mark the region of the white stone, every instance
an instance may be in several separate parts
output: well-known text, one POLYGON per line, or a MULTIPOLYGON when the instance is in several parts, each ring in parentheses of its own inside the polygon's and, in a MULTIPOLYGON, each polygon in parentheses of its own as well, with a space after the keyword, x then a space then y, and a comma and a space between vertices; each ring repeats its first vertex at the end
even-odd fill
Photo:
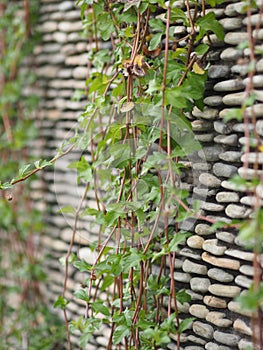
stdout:
POLYGON ((249 216, 252 212, 252 210, 244 206, 240 206, 235 204, 229 204, 226 208, 225 213, 231 218, 237 219, 240 218, 245 218, 249 217, 249 216))
POLYGON ((195 277, 191 279, 190 282, 191 289, 196 292, 200 292, 203 293, 207 292, 210 285, 211 284, 209 279, 207 278, 203 278, 195 277))
POLYGON ((193 321, 193 331, 198 335, 208 339, 212 339, 213 337, 214 330, 212 326, 205 323, 203 323, 199 321, 195 321, 194 323, 193 321))
POLYGON ((220 282, 228 283, 233 281, 234 280, 234 276, 229 273, 228 273, 221 269, 215 268, 213 268, 208 270, 208 275, 209 277, 214 279, 220 282))
POLYGON ((219 256, 223 255, 227 247, 223 246, 218 246, 218 240, 216 239, 208 239, 210 240, 205 240, 203 244, 203 249, 208 252, 214 255, 219 256))
POLYGON ((216 195, 216 201, 220 203, 228 203, 239 202, 239 197, 238 193, 234 192, 229 192, 221 191, 223 192, 218 192, 216 195))
POLYGON ((209 311, 204 305, 194 304, 190 306, 189 310, 190 314, 198 318, 205 319, 209 311))

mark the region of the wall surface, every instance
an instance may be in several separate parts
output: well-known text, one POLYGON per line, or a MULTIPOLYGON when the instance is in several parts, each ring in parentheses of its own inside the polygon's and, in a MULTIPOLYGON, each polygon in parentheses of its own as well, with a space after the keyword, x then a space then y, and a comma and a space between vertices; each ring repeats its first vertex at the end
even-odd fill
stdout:
MULTIPOLYGON (((257 58, 254 85, 256 96, 255 115, 248 110, 246 124, 235 120, 225 123, 223 117, 229 109, 236 108, 242 104, 246 87, 248 83, 247 73, 249 68, 249 48, 237 49, 238 45, 243 43, 248 37, 246 26, 248 19, 245 14, 241 14, 242 2, 226 1, 224 5, 213 10, 226 32, 224 42, 219 42, 212 34, 213 49, 209 56, 210 63, 204 111, 194 110, 191 120, 196 139, 202 143, 204 153, 200 152, 194 167, 198 175, 198 184, 192 188, 194 195, 201 200, 201 208, 205 216, 216 221, 247 218, 251 214, 255 199, 246 188, 236 188, 228 179, 237 173, 247 179, 262 173, 261 167, 263 162, 260 152, 258 160, 260 169, 257 173, 253 166, 255 159, 253 144, 249 154, 244 155, 244 147, 248 141, 248 130, 257 132, 258 140, 263 137, 263 59, 257 58)), ((180 306, 182 317, 191 315, 196 318, 191 329, 181 337, 181 348, 187 350, 233 350, 238 349, 245 350, 250 343, 252 333, 249 312, 245 311, 234 298, 249 288, 253 278, 253 253, 246 250, 235 229, 231 228, 219 229, 212 234, 208 222, 199 220, 193 223, 185 222, 186 228, 192 232, 185 245, 180 250, 176 259, 176 271, 174 278, 179 288, 185 288, 192 298, 191 303, 180 306)), ((44 155, 54 155, 56 147, 64 140, 73 135, 76 118, 82 111, 86 101, 73 101, 72 97, 76 90, 84 89, 88 63, 87 56, 90 49, 89 40, 79 34, 82 28, 79 9, 74 8, 74 1, 58 0, 41 0, 39 29, 42 34, 42 41, 36 49, 38 83, 41 96, 40 116, 44 155)), ((45 172, 44 177, 46 185, 47 228, 43 242, 48 257, 45 263, 50 274, 46 294, 51 304, 62 291, 64 271, 58 259, 66 254, 72 231, 72 220, 56 213, 60 206, 77 204, 81 195, 81 186, 77 186, 75 173, 66 168, 69 160, 78 159, 79 155, 75 152, 60 160, 53 171, 45 172)), ((81 221, 76 240, 74 250, 79 256, 92 262, 93 256, 87 245, 96 233, 96 227, 81 221)), ((85 278, 76 271, 70 270, 67 297, 72 298, 71 294, 85 278)), ((76 302, 69 303, 70 317, 75 318, 84 312, 83 307, 76 302)), ((90 344, 87 349, 105 349, 107 329, 105 335, 96 335, 97 346, 90 344)), ((259 17, 256 12, 251 18, 254 30, 259 17)), ((263 198, 262 186, 257 188, 263 198)), ((92 192, 88 198, 88 202, 93 200, 92 192)), ((263 39, 261 30, 258 38, 263 39)), ((177 3, 183 8, 183 1, 177 3)), ((175 345, 171 344, 170 348, 175 350, 175 345)))

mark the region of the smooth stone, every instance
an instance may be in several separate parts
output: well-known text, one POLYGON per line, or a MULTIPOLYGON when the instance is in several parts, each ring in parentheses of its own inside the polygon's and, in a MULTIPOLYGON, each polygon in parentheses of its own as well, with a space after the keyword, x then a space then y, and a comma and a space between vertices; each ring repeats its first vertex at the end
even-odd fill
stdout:
POLYGON ((62 32, 74 32, 81 31, 82 27, 82 25, 81 21, 74 22, 70 21, 71 22, 61 21, 63 22, 59 22, 58 26, 58 30, 62 32))
POLYGON ((240 286, 248 289, 251 285, 253 281, 253 280, 250 279, 244 276, 240 275, 235 278, 235 283, 240 286))
POLYGON ((240 162, 241 157, 242 153, 241 152, 233 151, 227 151, 225 152, 220 154, 219 157, 221 159, 228 162, 240 162))
POLYGON ((261 58, 261 59, 257 61, 256 66, 257 73, 258 72, 263 72, 263 58, 261 58))
POLYGON ((179 312, 181 313, 185 313, 185 314, 189 313, 190 304, 186 302, 182 304, 178 301, 177 302, 177 307, 179 312))
POLYGON ((192 168, 195 170, 203 171, 207 171, 211 169, 211 164, 200 162, 202 163, 194 163, 192 164, 192 168))
POLYGON ((256 192, 257 196, 258 196, 263 199, 263 185, 261 184, 259 184, 256 188, 256 192))
POLYGON ((203 323, 199 321, 195 321, 194 323, 193 321, 193 331, 198 335, 208 339, 212 339, 213 337, 214 330, 212 326, 205 323, 203 323))
POLYGON ((215 131, 221 134, 228 134, 232 131, 232 127, 230 127, 230 126, 226 124, 221 121, 214 121, 214 127, 215 131))
POLYGON ((249 217, 249 216, 252 212, 252 210, 245 207, 244 206, 240 206, 235 204, 230 204, 226 207, 225 211, 228 217, 229 216, 231 218, 237 219, 241 218, 245 218, 249 217))
POLYGON ((225 232, 227 231, 223 232, 216 232, 216 238, 224 242, 231 243, 231 244, 234 243, 236 236, 233 234, 229 232, 225 232))
POLYGON ((196 293, 190 289, 185 291, 187 292, 186 293, 190 295, 192 301, 196 300, 200 300, 199 301, 203 299, 203 295, 196 293))
MULTIPOLYGON (((263 87, 263 75, 255 75, 254 77, 253 75, 252 81, 255 88, 259 87, 263 87)), ((243 81, 243 82, 245 85, 249 84, 250 80, 250 78, 245 78, 243 81)))
POLYGON ((242 19, 237 17, 238 18, 224 18, 220 20, 219 21, 219 22, 223 27, 226 30, 234 30, 240 28, 242 25, 242 19))
POLYGON ((220 78, 221 79, 225 77, 228 77, 230 72, 230 68, 228 66, 224 65, 214 65, 209 68, 208 73, 209 78, 214 79, 220 78))
POLYGON ((229 327, 231 326, 233 322, 230 320, 225 318, 226 314, 221 312, 212 311, 211 313, 210 311, 206 317, 206 321, 210 322, 218 327, 229 327))
MULTIPOLYGON (((229 135, 219 135, 214 138, 214 141, 217 143, 232 146, 236 146, 238 142, 238 136, 236 134, 233 134, 229 135)), ((216 160, 218 159, 213 159, 216 160)))
POLYGON ((200 142, 211 142, 214 138, 215 135, 212 133, 208 134, 195 134, 194 138, 196 138, 194 139, 200 142))
POLYGON ((184 272, 205 275, 207 274, 207 267, 203 265, 195 263, 187 259, 183 262, 183 266, 182 268, 184 272))
POLYGON ((210 240, 205 240, 203 244, 203 250, 204 250, 214 255, 219 256, 223 255, 227 247, 222 246, 218 246, 218 240, 216 239, 208 239, 210 240))
POLYGON ((211 215, 207 215, 207 219, 208 219, 214 222, 230 223, 231 223, 231 219, 226 218, 226 217, 211 215))
POLYGON ((208 173, 202 173, 199 177, 199 179, 200 183, 208 187, 215 188, 219 188, 221 184, 221 183, 220 179, 219 179, 213 175, 208 173))
POLYGON ((203 300, 206 305, 215 308, 225 309, 227 306, 226 300, 218 298, 214 296, 208 295, 206 295, 203 300))
POLYGON ((216 195, 216 201, 220 203, 228 203, 239 202, 239 195, 235 192, 229 192, 221 191, 223 192, 218 192, 216 195))
POLYGON ((174 272, 174 279, 179 282, 185 283, 189 283, 191 279, 191 275, 186 273, 178 272, 174 272))
POLYGON ((240 167, 238 170, 239 175, 244 178, 248 180, 251 180, 256 179, 263 175, 263 171, 262 170, 258 170, 245 167, 240 167))
POLYGON ((245 162, 249 161, 248 162, 253 164, 255 163, 259 164, 263 164, 263 153, 259 152, 258 153, 252 152, 251 152, 247 154, 243 154, 241 158, 241 161, 245 163, 245 162))
POLYGON ((213 167, 213 172, 216 176, 220 177, 224 177, 228 178, 233 176, 233 175, 237 173, 237 167, 236 167, 232 165, 221 163, 215 163, 213 167))
POLYGON ((214 279, 220 282, 228 283, 233 281, 234 280, 234 276, 229 273, 228 273, 221 269, 215 268, 213 268, 208 270, 208 275, 209 277, 214 279))
POLYGON ((211 284, 209 279, 207 278, 203 278, 195 277, 191 279, 190 284, 192 290, 196 292, 206 293, 207 292, 209 287, 211 284))
POLYGON ((234 286, 219 284, 211 284, 208 289, 211 294, 218 296, 224 297, 233 298, 239 295, 241 291, 241 288, 234 286))
POLYGON ((204 241, 205 240, 201 237, 197 235, 196 235, 189 237, 187 240, 187 244, 190 248, 201 249, 202 249, 202 245, 204 241))
POLYGON ((225 43, 232 45, 237 45, 244 42, 249 40, 249 36, 247 32, 228 32, 227 34, 226 32, 224 39, 225 43))
MULTIPOLYGON (((214 85, 214 90, 218 92, 236 91, 244 89, 245 85, 242 80, 236 79, 231 79, 229 80, 223 81, 218 83, 214 85)), ((226 104, 224 101, 224 96, 222 100, 222 102, 226 104)), ((235 95, 234 93, 233 95, 235 95)), ((227 96, 229 96, 228 94, 227 96)))
POLYGON ((203 112, 196 107, 194 107, 192 112, 193 116, 198 117, 196 118, 201 118, 209 120, 213 120, 217 118, 218 114, 218 110, 216 109, 208 108, 204 108, 203 112))
POLYGON ((243 133, 246 131, 254 131, 254 125, 250 123, 247 125, 246 125, 243 123, 238 123, 233 125, 233 131, 234 131, 238 132, 243 133))
POLYGON ((257 133, 261 136, 263 136, 263 120, 258 120, 256 123, 256 129, 257 133))
MULTIPOLYGON (((197 346, 188 346, 183 349, 185 350, 203 350, 203 347, 197 346)), ((194 336, 193 338, 195 339, 194 336)))
POLYGON ((217 345, 216 343, 210 342, 206 344, 205 349, 208 350, 232 350, 229 347, 217 345))
POLYGON ((232 66, 231 69, 231 73, 237 75, 242 76, 240 77, 246 76, 249 71, 249 66, 245 60, 243 64, 237 64, 232 66))
POLYGON ((212 123, 205 120, 196 120, 192 122, 191 121, 192 130, 195 131, 210 131, 212 127, 212 123))
POLYGON ((204 188, 200 188, 194 187, 193 192, 200 197, 206 197, 204 198, 214 196, 216 194, 215 190, 204 188))
POLYGON ((190 314, 196 317, 203 319, 205 319, 209 311, 206 307, 207 306, 196 304, 194 304, 190 306, 189 310, 190 314))
POLYGON ((260 205, 262 206, 263 205, 263 201, 261 200, 260 200, 254 196, 245 196, 241 198, 240 201, 241 204, 245 204, 245 205, 254 207, 260 205))
POLYGON ((251 317, 253 313, 250 311, 246 309, 238 302, 234 301, 230 301, 228 304, 228 309, 231 311, 244 316, 251 317))
MULTIPOLYGON (((188 337, 188 341, 191 342, 198 344, 200 344, 204 346, 206 344, 206 340, 199 338, 193 335, 189 335, 188 337)), ((187 350, 197 350, 195 349, 189 349, 190 346, 189 345, 187 350)), ((198 346, 194 346, 192 347, 196 347, 198 346)), ((199 349, 198 350, 201 348, 199 347, 198 347, 199 349)))
POLYGON ((241 339, 238 344, 238 349, 241 350, 249 350, 253 349, 253 345, 252 342, 249 341, 245 339, 241 339))
POLYGON ((247 265, 241 265, 240 269, 239 270, 241 273, 249 276, 254 276, 254 270, 253 266, 247 265))
POLYGON ((201 258, 199 254, 198 254, 194 251, 188 248, 184 248, 180 250, 178 254, 182 256, 189 257, 197 260, 201 260, 201 258))
POLYGON ((217 95, 213 95, 215 96, 209 96, 205 98, 204 99, 204 103, 209 106, 214 107, 220 106, 222 103, 222 97, 217 95))
POLYGON ((253 109, 252 107, 247 107, 246 109, 248 117, 253 117, 251 116, 255 115, 255 117, 262 117, 263 115, 263 104, 258 103, 258 104, 253 105, 253 109))
POLYGON ((234 322, 233 326, 234 330, 235 330, 244 334, 250 336, 252 335, 252 331, 251 326, 246 323, 246 322, 241 319, 236 319, 234 322))
POLYGON ((235 61, 242 57, 243 55, 243 54, 242 50, 240 50, 233 48, 226 48, 226 49, 222 51, 220 57, 222 60, 229 61, 235 61))
POLYGON ((206 224, 197 224, 195 228, 195 233, 196 233, 201 236, 204 236, 211 235, 211 226, 210 226, 206 224))
POLYGON ((201 209, 208 211, 220 212, 220 211, 224 210, 224 206, 219 204, 208 202, 202 202, 201 205, 201 209))
POLYGON ((261 15, 259 14, 255 14, 251 15, 248 19, 248 17, 245 17, 243 20, 243 24, 246 25, 249 23, 253 26, 255 26, 259 24, 263 24, 263 20, 261 15))
POLYGON ((222 147, 217 145, 212 146, 203 147, 203 149, 198 152, 199 157, 206 161, 217 161, 219 158, 219 154, 222 153, 222 147))
POLYGON ((201 257, 202 257, 202 260, 213 265, 218 267, 231 269, 234 270, 239 270, 240 266, 240 262, 239 261, 226 258, 218 258, 211 255, 206 252, 204 252, 201 257))
POLYGON ((229 181, 225 180, 223 182, 222 180, 221 186, 226 189, 230 190, 234 190, 240 192, 246 192, 250 189, 247 186, 239 184, 239 185, 229 181))
POLYGON ((240 339, 240 337, 239 336, 234 334, 221 332, 216 330, 214 333, 214 339, 220 343, 230 346, 236 346, 238 343, 240 339))
POLYGON ((254 253, 250 252, 246 252, 234 249, 227 249, 225 252, 226 255, 234 257, 238 257, 240 259, 248 261, 253 261, 254 257, 254 253))

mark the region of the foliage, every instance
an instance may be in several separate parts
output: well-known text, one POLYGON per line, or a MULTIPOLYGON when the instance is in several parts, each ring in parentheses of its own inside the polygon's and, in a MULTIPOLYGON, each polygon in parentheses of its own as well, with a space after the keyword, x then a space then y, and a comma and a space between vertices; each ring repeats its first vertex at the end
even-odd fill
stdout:
MULTIPOLYGON (((0 201, 0 214, 1 245, 0 262, 1 266, 0 279, 0 349, 52 349, 54 345, 58 350, 65 333, 64 327, 59 320, 52 315, 48 309, 41 291, 41 284, 45 279, 45 274, 37 257, 38 250, 35 245, 36 239, 42 230, 42 220, 40 212, 32 207, 30 196, 30 182, 26 185, 22 184, 11 191, 10 182, 2 186, 3 191, 0 201)), ((37 105, 37 96, 24 94, 25 88, 31 86, 34 82, 34 76, 28 72, 23 64, 25 59, 31 52, 38 36, 32 31, 36 18, 38 2, 34 1, 29 2, 1 1, 0 8, 0 44, 1 48, 0 63, 0 113, 2 117, 0 127, 1 179, 3 184, 17 172, 19 178, 23 177, 30 167, 24 163, 33 161, 28 152, 28 147, 37 135, 35 126, 29 117, 37 105)))

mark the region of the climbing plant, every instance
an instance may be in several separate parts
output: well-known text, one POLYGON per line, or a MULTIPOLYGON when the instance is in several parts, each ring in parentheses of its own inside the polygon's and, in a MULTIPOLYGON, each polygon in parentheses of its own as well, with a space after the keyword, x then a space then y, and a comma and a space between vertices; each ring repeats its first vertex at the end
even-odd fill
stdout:
MULTIPOLYGON (((44 296, 41 291, 41 284, 45 279, 45 275, 41 266, 42 262, 38 259, 39 251, 38 238, 43 228, 41 214, 32 204, 30 192, 30 182, 18 185, 12 193, 7 188, 1 192, 0 205, 0 239, 1 243, 0 264, 0 349, 39 349, 39 343, 42 349, 51 349, 56 345, 58 350, 64 335, 64 328, 60 321, 51 314, 46 305, 44 296)), ((37 105, 37 99, 34 94, 26 95, 24 91, 34 84, 34 76, 26 70, 25 60, 29 58, 38 37, 33 28, 37 18, 38 1, 26 1, 22 2, 1 0, 0 5, 0 112, 1 117, 0 130, 1 177, 3 182, 11 178, 14 173, 24 173, 28 167, 26 163, 33 160, 32 155, 29 154, 28 149, 37 135, 36 128, 30 116, 37 105)))

